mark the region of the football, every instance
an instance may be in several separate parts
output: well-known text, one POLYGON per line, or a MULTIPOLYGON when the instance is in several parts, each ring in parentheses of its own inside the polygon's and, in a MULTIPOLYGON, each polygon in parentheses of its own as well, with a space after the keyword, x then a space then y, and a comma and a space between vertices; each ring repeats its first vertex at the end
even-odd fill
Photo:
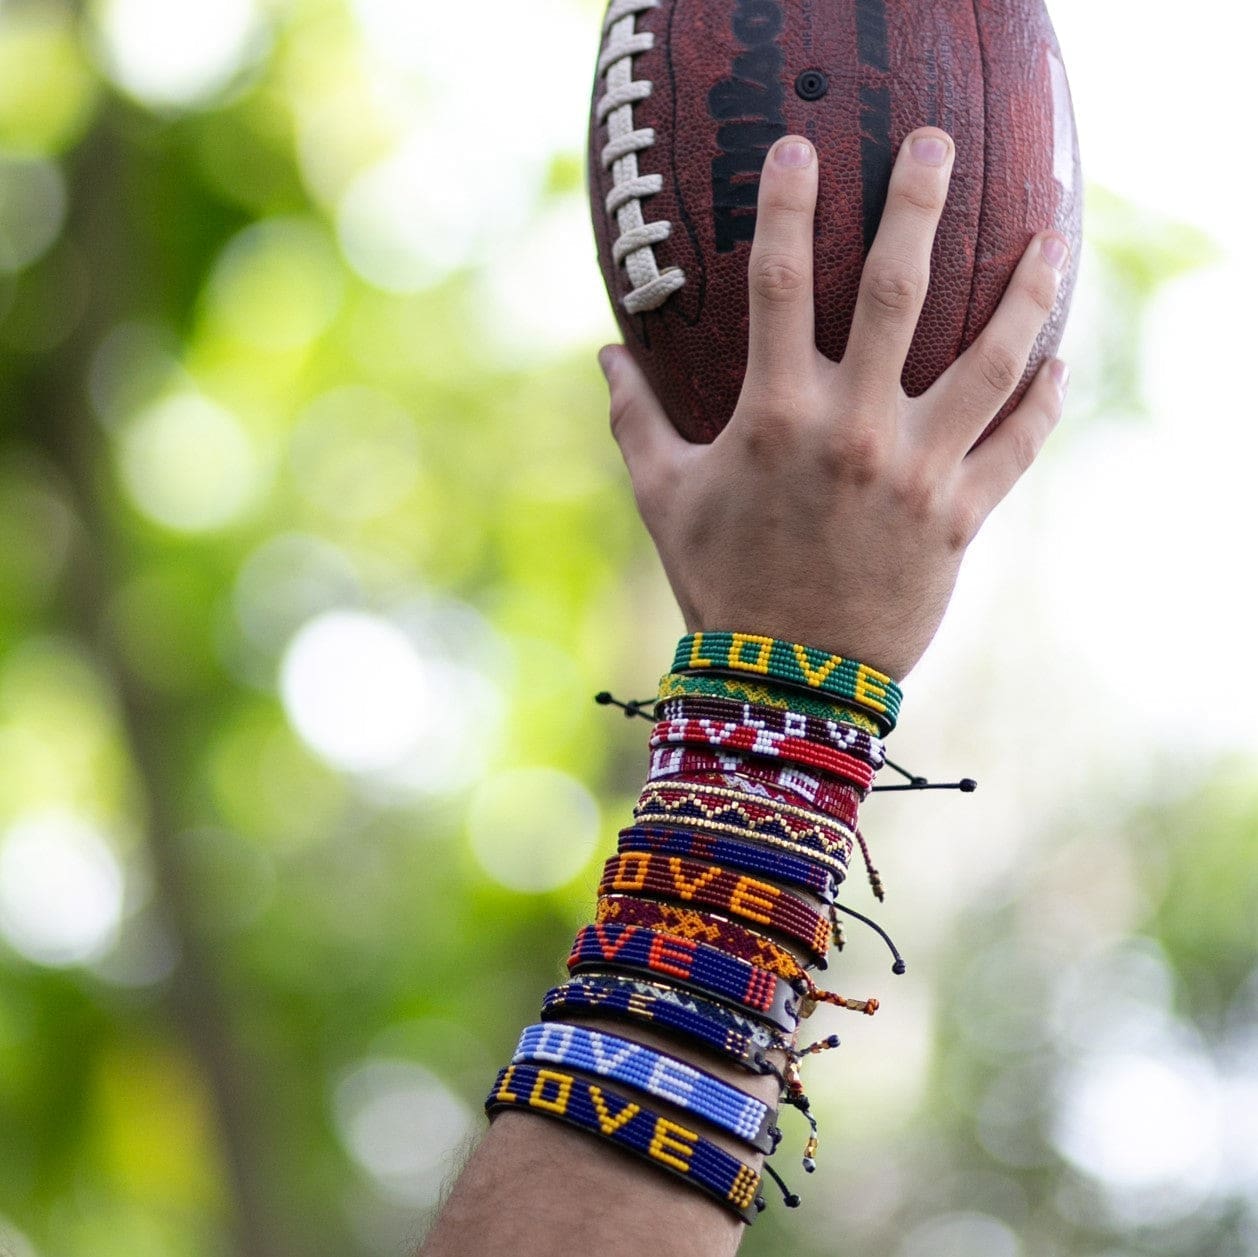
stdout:
POLYGON ((784 133, 804 134, 819 151, 820 179, 815 238, 816 346, 831 360, 843 358, 864 260, 880 221, 894 158, 906 134, 923 125, 939 126, 954 138, 957 156, 933 252, 931 285, 901 382, 910 397, 924 392, 973 340, 991 316, 1026 246, 1037 232, 1056 227, 1072 243, 1072 262, 1022 382, 996 421, 1014 408, 1038 367, 1058 346, 1078 266, 1082 203, 1078 145, 1068 83, 1055 34, 1041 0, 613 0, 604 19, 589 129, 589 190, 601 268, 623 337, 679 432, 694 442, 714 440, 734 409, 744 374, 748 329, 747 258, 754 232, 759 173, 769 147, 784 133))

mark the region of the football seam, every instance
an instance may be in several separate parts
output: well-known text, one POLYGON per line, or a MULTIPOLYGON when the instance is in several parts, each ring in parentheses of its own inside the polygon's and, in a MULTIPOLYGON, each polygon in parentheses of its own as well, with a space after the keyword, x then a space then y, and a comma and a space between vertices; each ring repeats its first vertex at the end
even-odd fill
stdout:
POLYGON ((633 78, 633 57, 652 50, 656 37, 649 31, 637 31, 637 15, 659 7, 659 0, 613 0, 604 19, 604 41, 596 72, 604 77, 604 93, 596 107, 596 120, 606 124, 607 140, 600 153, 602 168, 611 171, 612 185, 605 199, 606 212, 614 219, 619 234, 612 243, 613 263, 624 266, 631 289, 620 299, 627 312, 635 315, 660 308, 687 281, 681 267, 660 268, 653 249, 672 235, 671 221, 646 222, 641 200, 663 190, 663 174, 640 172, 637 155, 655 144, 655 129, 634 127, 633 106, 649 97, 655 87, 651 80, 633 78))

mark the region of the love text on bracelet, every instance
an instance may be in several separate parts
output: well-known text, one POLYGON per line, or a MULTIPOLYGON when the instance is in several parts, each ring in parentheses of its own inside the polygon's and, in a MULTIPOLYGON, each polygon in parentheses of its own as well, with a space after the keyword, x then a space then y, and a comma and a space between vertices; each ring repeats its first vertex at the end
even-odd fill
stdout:
MULTIPOLYGON (((732 676, 678 673, 667 673, 659 681, 658 702, 685 696, 704 696, 724 700, 752 703, 760 707, 792 711, 824 719, 836 719, 861 729, 875 737, 883 732, 883 724, 868 713, 818 694, 807 693, 795 687, 776 687, 769 683, 749 680, 732 676)), ((657 704, 657 718, 661 715, 657 704)))
POLYGON ((748 725, 704 719, 660 721, 654 727, 650 741, 653 748, 678 744, 700 746, 796 764, 828 773, 850 783, 863 793, 872 785, 874 771, 870 765, 854 756, 825 745, 748 725))
MULTIPOLYGON (((827 868, 815 860, 791 853, 791 848, 784 845, 775 847, 779 840, 762 836, 723 837, 719 832, 706 832, 700 828, 679 829, 646 824, 620 830, 618 849, 620 853, 658 853, 708 861, 746 872, 762 874, 815 895, 828 904, 832 903, 838 891, 840 880, 827 868)), ((675 820, 666 817, 665 826, 677 824, 675 820)))
POLYGON ((760 968, 704 944, 639 927, 597 924, 584 927, 578 934, 566 963, 570 973, 592 970, 622 971, 666 980, 728 1004, 791 1035, 797 1029, 803 994, 812 994, 801 981, 800 989, 760 968))
POLYGON ((632 1040, 567 1023, 551 1021, 529 1026, 521 1033, 512 1064, 551 1064, 604 1078, 669 1103, 733 1135, 756 1150, 768 1154, 775 1150, 780 1134, 776 1126, 777 1112, 764 1102, 683 1061, 632 1040))
POLYGON ((791 1052, 793 1043, 786 1037, 711 1000, 656 982, 609 974, 577 976, 550 990, 543 999, 542 1019, 581 1014, 596 1016, 611 1015, 648 1025, 700 1045, 755 1074, 770 1072, 765 1055, 769 1051, 791 1052))
POLYGON ((619 893, 710 907, 791 939, 805 947, 817 962, 824 965, 832 942, 833 922, 797 897, 761 879, 713 865, 678 857, 640 853, 624 853, 607 860, 597 894, 602 895, 619 893))
POLYGON ((765 729, 767 733, 815 742, 855 756, 877 770, 885 764, 885 746, 882 740, 857 727, 833 718, 822 718, 794 711, 763 707, 752 703, 704 697, 679 697, 657 704, 657 721, 707 720, 765 729))
POLYGON ((867 710, 883 722, 887 732, 894 728, 903 698, 900 689, 888 676, 864 664, 825 651, 756 634, 715 631, 686 635, 679 643, 671 671, 685 673, 707 671, 752 674, 784 684, 833 695, 867 710))
POLYGON ((765 1205, 759 1196, 760 1174, 691 1129, 655 1113, 613 1090, 556 1069, 514 1064, 501 1071, 484 1105, 489 1114, 514 1108, 561 1120, 639 1155, 705 1192, 749 1224, 765 1205))

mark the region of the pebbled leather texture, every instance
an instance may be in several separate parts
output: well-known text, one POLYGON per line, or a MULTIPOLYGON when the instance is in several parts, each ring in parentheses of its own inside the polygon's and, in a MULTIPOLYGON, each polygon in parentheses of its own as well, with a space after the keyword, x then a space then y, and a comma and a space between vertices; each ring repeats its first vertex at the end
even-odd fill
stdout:
MULTIPOLYGON (((636 29, 654 34, 654 48, 633 58, 633 78, 652 82, 651 95, 634 106, 633 126, 655 128, 655 143, 637 155, 640 173, 663 175, 662 191, 641 200, 645 220, 672 222, 670 238, 654 246, 659 267, 682 267, 687 283, 657 310, 629 316, 620 303, 629 286, 624 267, 611 258, 618 227, 603 207, 613 176, 599 161, 608 133, 591 112, 589 186, 601 267, 624 339, 680 432, 692 441, 714 440, 734 409, 744 375, 747 338, 746 272, 759 168, 772 141, 781 134, 803 133, 817 145, 821 166, 815 253, 817 346, 828 358, 842 358, 869 241, 880 215, 894 156, 907 133, 922 125, 937 125, 953 135, 957 151, 948 199, 934 247, 930 290, 902 378, 910 397, 923 393, 975 338, 991 315, 1032 235, 1053 226, 1072 242, 1072 259, 1054 310, 1018 389, 992 426, 1013 409, 1041 363, 1059 346, 1079 262, 1083 192, 1075 123, 1056 36, 1041 0, 673 0, 637 16, 636 29), (796 91, 796 77, 809 69, 823 72, 830 84, 824 96, 809 102, 796 91)), ((600 75, 594 89, 595 103, 605 88, 600 75)))

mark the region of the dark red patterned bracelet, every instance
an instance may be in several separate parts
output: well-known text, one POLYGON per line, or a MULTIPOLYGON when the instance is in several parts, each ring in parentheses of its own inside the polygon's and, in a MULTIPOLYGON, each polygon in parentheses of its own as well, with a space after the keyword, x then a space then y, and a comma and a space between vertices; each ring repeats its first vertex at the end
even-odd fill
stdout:
MULTIPOLYGON (((831 822, 838 825, 854 838, 857 814, 860 802, 859 795, 849 787, 844 788, 850 792, 850 803, 837 803, 835 810, 827 810, 793 788, 788 788, 776 783, 771 770, 761 771, 762 765, 749 765, 751 771, 741 767, 739 771, 719 770, 698 771, 678 778, 663 778, 651 784, 659 786, 700 786, 731 791, 754 798, 757 802, 766 802, 809 812, 818 819, 831 822), (851 819, 843 810, 844 805, 849 809, 851 819)), ((796 775, 803 774, 803 769, 795 770, 796 775)))
POLYGON ((774 941, 724 917, 671 903, 655 901, 622 894, 607 894, 597 900, 596 921, 601 924, 611 922, 626 925, 634 925, 713 946, 789 982, 810 982, 809 975, 794 954, 774 941))
POLYGON ((607 860, 597 894, 623 893, 656 897, 714 908, 794 940, 807 949, 820 965, 825 963, 833 938, 833 922, 796 896, 764 880, 715 865, 673 856, 639 853, 624 853, 607 860))
POLYGON ((713 720, 712 719, 659 721, 654 727, 650 740, 651 748, 673 745, 694 745, 799 765, 827 773, 851 783, 864 793, 873 783, 874 771, 870 765, 850 754, 800 738, 771 732, 755 726, 713 720))
POLYGON ((690 821, 687 828, 673 828, 676 820, 667 820, 663 826, 652 823, 628 827, 620 831, 617 848, 619 852, 652 852, 708 861, 741 871, 760 874, 775 882, 806 891, 831 905, 841 882, 830 870, 817 861, 802 854, 802 850, 765 835, 753 837, 744 831, 736 831, 737 836, 725 836, 720 832, 707 832, 690 821))
POLYGON ((656 706, 656 720, 712 720, 762 728, 770 732, 829 746, 861 759, 876 770, 885 764, 885 747, 883 741, 864 730, 835 718, 826 718, 744 702, 703 696, 685 696, 665 700, 656 706))
POLYGON ((649 780, 655 781, 680 777, 704 779, 709 774, 726 775, 731 774, 786 791, 796 804, 811 805, 855 830, 861 793, 849 783, 793 765, 757 763, 739 754, 670 747, 653 749, 650 757, 649 780))
POLYGON ((879 1006, 877 999, 853 999, 818 987, 811 976, 791 953, 743 926, 708 913, 702 913, 672 905, 657 905, 628 896, 604 896, 598 900, 600 918, 606 913, 608 925, 604 928, 615 928, 617 923, 632 926, 639 916, 645 921, 651 918, 650 907, 673 909, 658 915, 659 924, 641 927, 657 933, 669 933, 693 943, 698 940, 705 946, 716 946, 708 941, 714 924, 720 927, 719 948, 727 954, 780 977, 794 987, 804 987, 804 1008, 810 1011, 812 1005, 823 1003, 871 1015, 879 1006))

